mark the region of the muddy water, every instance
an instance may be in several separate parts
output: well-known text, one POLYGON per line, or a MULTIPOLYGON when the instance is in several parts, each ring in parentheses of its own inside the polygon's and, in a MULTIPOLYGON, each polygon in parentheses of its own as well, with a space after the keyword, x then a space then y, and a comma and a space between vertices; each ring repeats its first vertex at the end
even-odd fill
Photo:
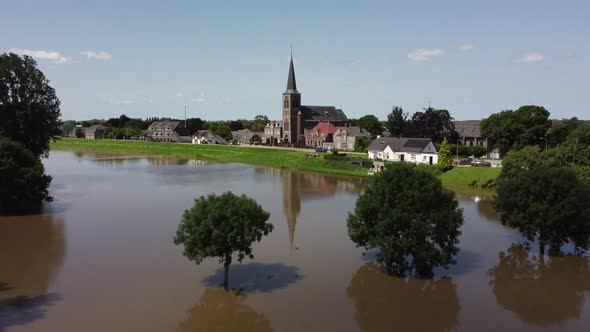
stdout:
POLYGON ((465 216, 459 263, 448 272, 438 271, 436 279, 400 279, 383 275, 372 262, 372 253, 365 255, 347 238, 346 217, 364 185, 361 180, 299 173, 234 164, 209 164, 201 162, 52 152, 45 165, 54 178, 52 189, 55 200, 42 215, 0 217, 0 331, 354 331, 588 331, 590 327, 590 268, 587 258, 567 257, 540 260, 516 244, 522 240, 516 233, 502 226, 488 202, 474 197, 459 197, 465 216), (240 290, 238 294, 229 294, 219 289, 223 274, 215 259, 198 266, 182 257, 180 248, 173 245, 172 239, 181 214, 201 194, 227 191, 247 194, 260 202, 270 213, 275 230, 254 248, 255 259, 231 266, 230 286, 240 290))

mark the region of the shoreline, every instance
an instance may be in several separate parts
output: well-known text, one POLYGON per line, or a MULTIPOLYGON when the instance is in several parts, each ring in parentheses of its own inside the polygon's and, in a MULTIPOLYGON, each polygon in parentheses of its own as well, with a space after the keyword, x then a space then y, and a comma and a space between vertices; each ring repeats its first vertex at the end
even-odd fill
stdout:
MULTIPOLYGON (((170 157, 181 159, 196 159, 208 161, 227 163, 239 163, 260 166, 289 169, 298 171, 369 178, 373 175, 368 174, 368 169, 345 162, 324 159, 321 153, 319 157, 305 157, 308 151, 237 146, 219 145, 200 145, 188 144, 105 139, 93 140, 62 138, 50 144, 52 150, 90 152, 128 155, 143 154, 151 156, 170 157)), ((494 194, 494 190, 469 187, 469 183, 476 179, 482 181, 499 176, 500 170, 496 168, 482 168, 478 167, 464 168, 456 167, 438 177, 446 189, 456 192, 473 195, 490 196, 494 194)))

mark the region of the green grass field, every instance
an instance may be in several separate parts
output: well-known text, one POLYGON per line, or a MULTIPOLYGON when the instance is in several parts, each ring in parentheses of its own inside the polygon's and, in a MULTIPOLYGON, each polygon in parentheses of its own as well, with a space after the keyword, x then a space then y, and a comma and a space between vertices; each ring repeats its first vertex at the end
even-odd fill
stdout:
MULTIPOLYGON (((233 162, 303 171, 352 176, 368 176, 368 169, 347 162, 330 160, 324 160, 323 156, 316 158, 305 156, 307 152, 291 151, 276 149, 257 148, 217 145, 197 145, 187 144, 105 140, 62 139, 50 144, 53 150, 70 150, 74 151, 130 155, 144 155, 184 159, 196 159, 220 162, 233 162)), ((450 190, 463 193, 479 195, 492 195, 494 190, 474 188, 469 185, 474 179, 478 179, 482 183, 499 175, 500 169, 494 168, 464 167, 456 167, 440 176, 443 186, 450 190)))

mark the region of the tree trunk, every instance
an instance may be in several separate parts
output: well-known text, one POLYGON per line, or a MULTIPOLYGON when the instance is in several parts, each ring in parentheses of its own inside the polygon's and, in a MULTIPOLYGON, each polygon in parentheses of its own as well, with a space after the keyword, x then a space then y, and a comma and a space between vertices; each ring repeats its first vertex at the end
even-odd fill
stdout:
POLYGON ((539 245, 539 254, 540 256, 544 256, 545 254, 545 244, 544 242, 540 242, 539 245))
POLYGON ((229 289, 229 267, 231 263, 231 256, 227 256, 225 259, 224 266, 224 288, 227 292, 229 289))

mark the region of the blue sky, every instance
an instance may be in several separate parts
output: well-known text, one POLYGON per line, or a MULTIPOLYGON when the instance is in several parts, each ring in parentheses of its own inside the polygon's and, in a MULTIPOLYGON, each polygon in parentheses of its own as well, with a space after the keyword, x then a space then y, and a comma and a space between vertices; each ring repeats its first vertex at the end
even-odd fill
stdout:
POLYGON ((526 104, 544 105, 557 118, 576 116, 590 119, 589 98, 590 2, 569 0, 423 1, 123 1, 102 0, 90 4, 80 1, 3 1, 0 6, 0 52, 12 51, 34 55, 62 101, 62 119, 110 118, 124 114, 133 117, 183 117, 185 103, 190 117, 209 119, 253 118, 257 113, 280 119, 282 93, 286 86, 290 43, 293 43, 297 81, 303 104, 341 106, 351 119, 372 113, 383 120, 394 104, 411 113, 429 105, 450 110, 455 119, 481 119, 492 113, 526 104))

